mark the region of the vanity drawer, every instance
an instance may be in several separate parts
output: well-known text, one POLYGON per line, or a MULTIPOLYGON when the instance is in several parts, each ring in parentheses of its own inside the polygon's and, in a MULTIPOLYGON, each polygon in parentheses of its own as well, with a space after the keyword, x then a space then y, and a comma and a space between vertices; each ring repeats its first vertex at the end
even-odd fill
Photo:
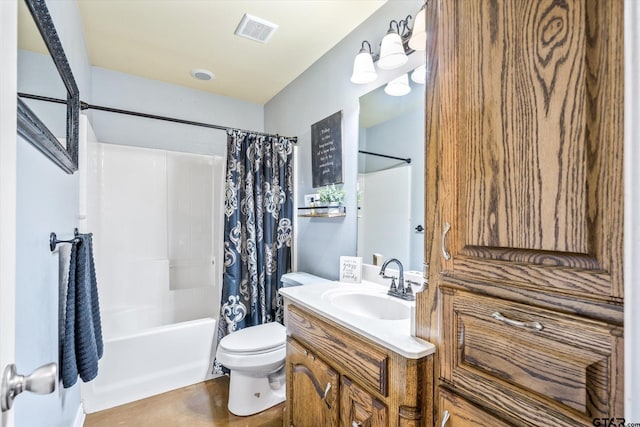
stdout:
POLYGON ((615 385, 610 382, 616 376, 608 375, 617 341, 622 339, 613 335, 616 328, 604 323, 453 289, 443 288, 443 347, 440 377, 456 388, 470 393, 493 397, 486 403, 524 420, 531 419, 531 414, 544 412, 559 425, 589 424, 593 418, 606 416, 614 412, 608 395, 615 385))
POLYGON ((301 310, 293 305, 289 305, 286 312, 287 329, 291 336, 302 342, 325 359, 337 365, 360 383, 378 392, 383 396, 387 397, 388 359, 387 354, 372 347, 371 343, 362 340, 345 330, 332 326, 306 311, 301 310))

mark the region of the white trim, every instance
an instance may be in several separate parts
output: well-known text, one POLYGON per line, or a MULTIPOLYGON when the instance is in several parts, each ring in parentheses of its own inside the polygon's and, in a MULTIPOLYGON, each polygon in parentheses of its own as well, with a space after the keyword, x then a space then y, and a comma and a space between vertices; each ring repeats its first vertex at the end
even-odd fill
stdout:
POLYGON ((640 423, 640 406, 636 403, 640 402, 640 366, 636 363, 640 356, 640 286, 640 215, 640 145, 640 86, 638 79, 640 72, 640 32, 636 24, 640 21, 640 4, 635 0, 625 0, 625 19, 625 72, 625 96, 624 134, 625 138, 625 216, 624 243, 625 289, 625 356, 624 380, 625 390, 625 420, 630 423, 640 423))
MULTIPOLYGON (((15 296, 16 262, 16 156, 17 130, 16 112, 17 104, 17 1, 0 1, 0 68, 0 235, 2 239, 0 248, 0 374, 6 365, 15 361, 15 296)), ((13 410, 0 414, 0 425, 7 427, 14 427, 13 410)))
POLYGON ((82 402, 80 402, 80 403, 77 410, 72 427, 83 427, 86 415, 84 411, 84 410, 82 402))

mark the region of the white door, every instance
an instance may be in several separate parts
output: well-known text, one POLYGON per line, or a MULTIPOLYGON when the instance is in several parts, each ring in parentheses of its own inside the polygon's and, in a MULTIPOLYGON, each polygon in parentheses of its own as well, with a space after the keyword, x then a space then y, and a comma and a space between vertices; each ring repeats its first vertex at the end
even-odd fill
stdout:
MULTIPOLYGON (((0 162, 0 373, 4 372, 4 367, 14 362, 15 356, 15 277, 16 195, 16 143, 17 139, 16 122, 17 62, 17 1, 0 1, 0 162)), ((11 411, 0 413, 0 427, 13 427, 13 417, 11 411)))

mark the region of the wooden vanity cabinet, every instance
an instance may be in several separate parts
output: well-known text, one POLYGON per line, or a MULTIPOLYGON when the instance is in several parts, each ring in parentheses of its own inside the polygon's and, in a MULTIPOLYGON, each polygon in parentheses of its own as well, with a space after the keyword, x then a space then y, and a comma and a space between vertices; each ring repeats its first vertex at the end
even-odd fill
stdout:
POLYGON ((425 251, 430 289, 417 296, 417 335, 437 345, 437 405, 447 407, 451 419, 463 424, 467 412, 476 410, 518 426, 592 426, 595 418, 623 417, 623 223, 623 102, 624 0, 579 0, 551 1, 529 0, 434 0, 427 5, 427 21, 431 30, 427 48, 425 251))
POLYGON ((331 426, 352 427, 431 427, 433 422, 433 367, 432 356, 426 356, 420 359, 408 359, 369 340, 332 321, 290 304, 286 308, 286 321, 288 337, 286 362, 287 390, 285 425, 297 427, 327 427, 331 426))

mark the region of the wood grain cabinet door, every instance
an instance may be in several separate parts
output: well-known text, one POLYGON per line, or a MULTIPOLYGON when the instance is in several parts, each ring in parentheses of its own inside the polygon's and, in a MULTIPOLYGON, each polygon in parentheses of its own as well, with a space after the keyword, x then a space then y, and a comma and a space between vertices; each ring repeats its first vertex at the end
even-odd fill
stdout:
POLYGON ((446 427, 466 427, 470 426, 479 427, 509 427, 510 425, 490 414, 453 393, 441 388, 438 393, 440 413, 437 419, 437 426, 446 427))
POLYGON ((341 383, 341 406, 340 425, 344 427, 389 427, 387 409, 385 405, 377 399, 352 382, 349 378, 343 376, 341 383))
POLYGON ((489 285, 503 297, 529 301, 534 295, 540 304, 552 304, 551 294, 566 301, 565 310, 589 313, 621 325, 623 286, 623 0, 439 0, 436 75, 433 82, 431 110, 427 110, 430 145, 437 144, 430 163, 438 173, 439 191, 426 194, 439 204, 433 230, 438 269, 464 286, 470 283, 489 285))
MULTIPOLYGON (((594 354, 556 345, 548 350, 572 353, 573 367, 585 377, 578 379, 590 389, 607 390, 597 398, 607 403, 596 412, 617 418, 623 411, 623 126, 623 18, 624 0, 435 0, 433 50, 428 52, 426 204, 429 263, 429 307, 420 296, 417 307, 419 336, 438 341, 454 315, 444 307, 442 325, 437 318, 443 290, 461 290, 595 321, 609 325, 612 332, 605 364, 591 359, 594 354), (595 387, 586 380, 603 376, 608 384, 595 387), (597 375, 581 369, 585 366, 597 366, 597 375)), ((440 343, 438 368, 442 378, 451 378, 453 366, 442 352, 456 348, 458 342, 440 343)), ((529 390, 531 396, 555 399, 535 383, 529 390)), ((529 317, 511 318, 508 313, 499 313, 499 322, 517 324, 529 317)), ((466 332, 482 334, 487 331, 471 323, 466 332)), ((465 343, 478 343, 478 335, 465 337, 465 343)), ((486 398, 478 389, 472 396, 479 402, 486 398)), ((463 338, 452 331, 450 339, 463 338)))
POLYGON ((287 411, 288 425, 294 427, 318 427, 337 426, 339 419, 339 374, 328 365, 293 339, 289 338, 287 344, 287 357, 286 361, 287 377, 287 411))

